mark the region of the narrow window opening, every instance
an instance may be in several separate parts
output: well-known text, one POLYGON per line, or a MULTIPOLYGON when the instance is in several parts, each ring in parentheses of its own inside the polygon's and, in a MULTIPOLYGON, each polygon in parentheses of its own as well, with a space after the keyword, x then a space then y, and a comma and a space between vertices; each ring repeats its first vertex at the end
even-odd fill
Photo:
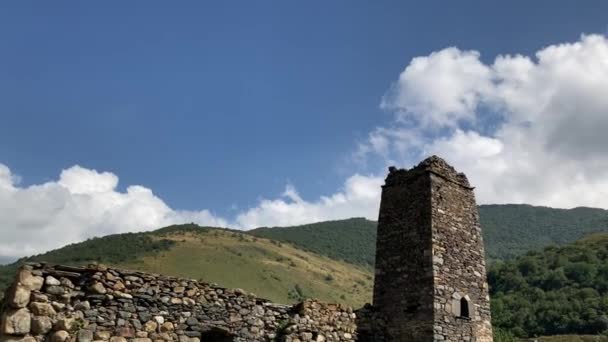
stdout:
POLYGON ((460 317, 465 318, 470 318, 469 308, 469 304, 466 298, 462 297, 460 301, 460 317))

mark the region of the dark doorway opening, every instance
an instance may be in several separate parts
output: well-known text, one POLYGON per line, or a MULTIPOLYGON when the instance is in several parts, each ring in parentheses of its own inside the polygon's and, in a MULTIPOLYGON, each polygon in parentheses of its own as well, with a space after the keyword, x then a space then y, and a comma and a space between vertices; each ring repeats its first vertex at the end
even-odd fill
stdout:
POLYGON ((223 329, 217 328, 214 327, 209 330, 205 331, 201 333, 201 341, 218 342, 233 342, 235 336, 233 335, 229 332, 223 329))

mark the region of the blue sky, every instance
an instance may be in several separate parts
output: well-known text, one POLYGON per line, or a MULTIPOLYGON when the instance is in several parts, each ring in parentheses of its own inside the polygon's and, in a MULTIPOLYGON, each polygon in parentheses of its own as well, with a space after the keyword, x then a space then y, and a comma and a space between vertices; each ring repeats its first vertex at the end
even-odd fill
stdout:
MULTIPOLYGON (((420 119, 399 115, 415 107, 410 101, 380 108, 383 99, 415 56, 429 56, 448 47, 479 52, 478 63, 491 66, 497 56, 521 54, 535 60, 534 54, 545 47, 581 41, 581 34, 606 35, 608 2, 588 1, 583 6, 572 1, 447 2, 363 1, 266 1, 186 2, 174 3, 150 1, 114 2, 0 2, 0 161, 10 172, 13 187, 23 190, 36 185, 57 181, 61 172, 78 164, 85 171, 109 172, 121 180, 115 191, 123 194, 129 185, 142 185, 172 209, 191 211, 207 210, 229 222, 245 210, 258 207, 263 199, 277 199, 287 188, 287 200, 315 203, 322 197, 342 192, 351 176, 360 175, 377 180, 390 162, 408 167, 431 149, 416 147, 416 153, 404 155, 368 147, 375 131, 403 129, 403 121, 412 120, 420 141, 448 139, 462 130, 465 138, 471 123, 461 117, 456 126, 420 127, 420 119)), ((482 103, 471 110, 493 118, 489 126, 500 125, 500 110, 484 110, 482 103)), ((98 227, 73 236, 74 241, 91 235, 122 230, 98 227)), ((452 161, 466 171, 469 164, 456 160, 452 161)), ((554 201, 538 199, 539 204, 560 205, 554 201)), ((487 202, 501 202, 500 198, 489 196, 487 202)), ((535 202, 522 194, 521 202, 535 202)), ((504 201, 518 201, 519 196, 504 201)))

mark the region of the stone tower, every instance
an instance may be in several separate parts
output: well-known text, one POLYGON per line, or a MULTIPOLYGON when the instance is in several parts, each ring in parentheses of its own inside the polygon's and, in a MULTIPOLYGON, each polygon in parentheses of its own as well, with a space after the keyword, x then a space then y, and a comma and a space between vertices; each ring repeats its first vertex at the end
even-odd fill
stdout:
POLYGON ((377 235, 375 281, 373 300, 375 308, 385 317, 390 341, 415 342, 451 341, 492 342, 492 332, 488 286, 486 280, 484 250, 478 213, 473 191, 465 175, 458 172, 439 157, 432 156, 410 170, 390 168, 382 193, 377 235))

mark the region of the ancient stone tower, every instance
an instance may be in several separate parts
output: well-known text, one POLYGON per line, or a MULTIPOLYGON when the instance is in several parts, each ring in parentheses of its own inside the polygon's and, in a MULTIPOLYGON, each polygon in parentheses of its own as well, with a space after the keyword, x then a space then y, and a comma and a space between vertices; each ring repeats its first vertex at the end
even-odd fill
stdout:
POLYGON ((441 158, 434 156, 425 160, 411 170, 390 168, 382 193, 378 227, 374 295, 374 306, 387 320, 387 330, 391 341, 417 342, 452 341, 492 342, 489 296, 485 270, 484 251, 478 213, 473 191, 465 175, 457 172, 441 158))

